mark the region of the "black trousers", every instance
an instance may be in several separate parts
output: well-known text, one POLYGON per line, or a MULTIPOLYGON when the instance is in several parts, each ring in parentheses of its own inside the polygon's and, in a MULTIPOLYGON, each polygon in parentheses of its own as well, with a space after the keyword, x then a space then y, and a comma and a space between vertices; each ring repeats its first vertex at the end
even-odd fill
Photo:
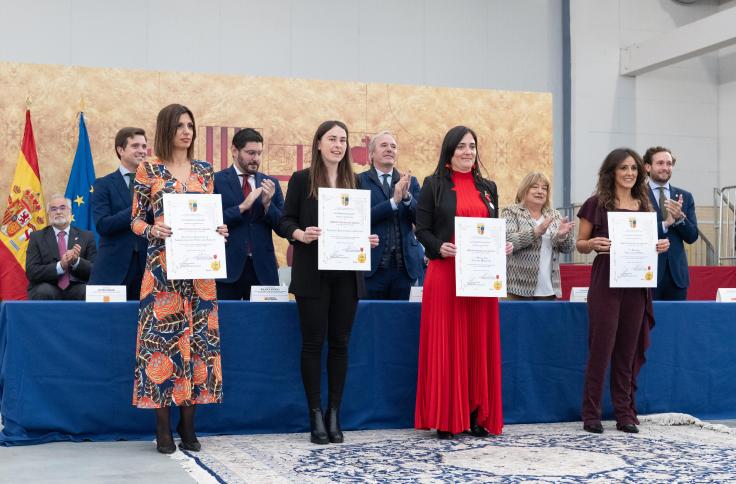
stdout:
POLYGON ((681 288, 676 285, 672 278, 671 272, 668 264, 664 264, 659 270, 664 271, 661 281, 653 291, 653 300, 678 300, 683 301, 687 299, 687 294, 688 288, 681 288))
POLYGON ((217 292, 217 296, 219 300, 239 300, 243 299, 247 301, 250 300, 251 287, 254 285, 259 285, 259 281, 255 271, 252 256, 248 256, 244 265, 243 270, 239 279, 232 283, 220 282, 216 282, 217 292))
POLYGON ((393 257, 389 267, 379 267, 371 277, 367 277, 365 281, 368 299, 381 300, 409 300, 410 290, 415 280, 410 279, 403 265, 398 267, 393 257))
POLYGON ((126 287, 126 299, 129 301, 136 300, 140 300, 140 293, 142 282, 142 280, 145 269, 144 265, 141 264, 139 253, 134 252, 131 257, 129 268, 123 283, 126 287))
POLYGON ((331 406, 339 407, 342 398, 348 365, 348 345, 358 301, 355 273, 351 271, 320 271, 320 296, 316 298, 296 297, 302 334, 301 373, 309 408, 321 408, 321 358, 323 345, 326 335, 328 342, 328 354, 327 361, 329 400, 331 406))

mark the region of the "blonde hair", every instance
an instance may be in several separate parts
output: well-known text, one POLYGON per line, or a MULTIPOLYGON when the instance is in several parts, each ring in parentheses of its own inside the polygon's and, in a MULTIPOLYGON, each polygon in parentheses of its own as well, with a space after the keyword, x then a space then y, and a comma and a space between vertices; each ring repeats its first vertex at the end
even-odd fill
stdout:
POLYGON ((521 182, 517 192, 515 202, 519 204, 523 202, 529 190, 534 184, 539 183, 547 186, 547 197, 543 205, 542 210, 550 209, 551 184, 546 175, 540 172, 532 172, 527 174, 521 182))

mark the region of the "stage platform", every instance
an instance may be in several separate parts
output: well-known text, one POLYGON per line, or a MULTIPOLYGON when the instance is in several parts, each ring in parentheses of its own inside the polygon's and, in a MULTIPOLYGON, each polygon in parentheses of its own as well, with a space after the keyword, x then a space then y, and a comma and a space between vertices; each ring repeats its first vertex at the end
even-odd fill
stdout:
MULTIPOLYGON (((0 444, 15 445, 67 440, 108 440, 153 438, 154 412, 131 407, 136 328, 137 303, 5 302, 0 308, 0 412, 4 421, 0 444)), ((202 406, 196 411, 199 433, 278 433, 305 431, 309 421, 299 371, 299 328, 295 303, 221 302, 220 307, 224 392, 224 404, 202 406)), ((733 347, 736 336, 736 304, 701 302, 655 303, 656 323, 647 362, 639 379, 638 405, 640 413, 685 412, 703 419, 736 419, 736 363, 733 347)), ((570 421, 579 419, 587 336, 587 305, 567 302, 501 302, 504 421, 510 423, 570 421)), ((350 365, 342 415, 343 427, 349 429, 405 428, 413 426, 420 307, 419 303, 366 301, 359 304, 351 344, 350 365)))

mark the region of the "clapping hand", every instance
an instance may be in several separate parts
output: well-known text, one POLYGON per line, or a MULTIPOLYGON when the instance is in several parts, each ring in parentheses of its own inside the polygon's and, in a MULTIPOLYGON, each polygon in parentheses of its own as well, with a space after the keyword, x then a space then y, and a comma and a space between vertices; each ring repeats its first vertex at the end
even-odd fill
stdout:
POLYGON ((60 264, 63 270, 66 271, 77 262, 81 252, 81 247, 79 244, 75 244, 72 248, 66 251, 60 260, 60 264))
POLYGON ((393 197, 394 201, 398 204, 407 196, 408 192, 409 185, 410 179, 410 173, 404 173, 394 187, 394 193, 393 197))
POLYGON ((563 217, 560 222, 560 224, 557 233, 557 239, 562 240, 574 229, 574 222, 570 222, 567 217, 563 217))

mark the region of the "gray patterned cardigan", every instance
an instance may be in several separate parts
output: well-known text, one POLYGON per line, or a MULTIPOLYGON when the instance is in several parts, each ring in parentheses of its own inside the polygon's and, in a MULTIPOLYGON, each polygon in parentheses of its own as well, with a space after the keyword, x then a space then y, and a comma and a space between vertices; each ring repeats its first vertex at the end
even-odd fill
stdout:
MULTIPOLYGON (((536 288, 539 270, 542 237, 534 234, 535 223, 528 209, 520 204, 514 204, 503 209, 500 217, 506 219, 507 241, 513 243, 513 253, 509 257, 507 262, 508 292, 520 296, 528 297, 533 296, 536 288)), ((570 231, 563 241, 558 240, 556 236, 561 220, 561 215, 557 210, 547 209, 543 211, 543 216, 552 216, 553 220, 549 227, 552 244, 552 285, 557 299, 562 297, 561 289, 559 261, 559 253, 571 253, 575 247, 574 232, 570 231)))

